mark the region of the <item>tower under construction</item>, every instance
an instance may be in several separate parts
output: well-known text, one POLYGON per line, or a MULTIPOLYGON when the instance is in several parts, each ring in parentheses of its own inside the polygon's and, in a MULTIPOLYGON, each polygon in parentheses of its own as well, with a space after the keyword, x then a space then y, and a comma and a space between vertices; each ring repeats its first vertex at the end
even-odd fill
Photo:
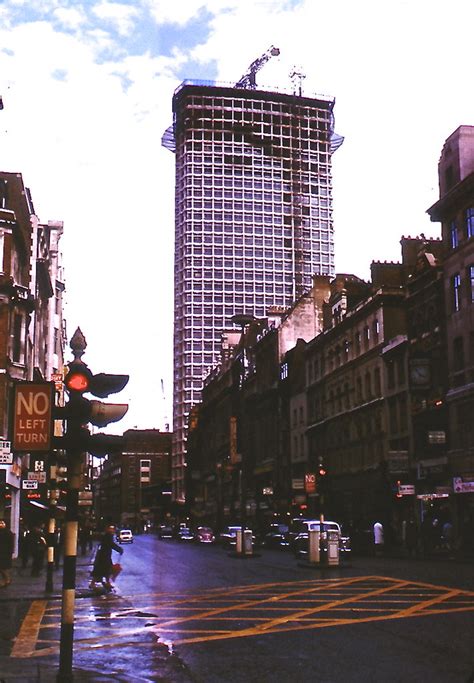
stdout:
POLYGON ((254 74, 232 86, 186 81, 179 86, 173 97, 173 126, 163 135, 163 145, 176 153, 173 439, 172 474, 174 500, 184 500, 187 421, 191 407, 199 402, 203 379, 220 358, 221 331, 232 327, 232 317, 241 314, 264 317, 270 307, 288 308, 298 296, 311 287, 313 274, 334 275, 334 241, 332 215, 331 155, 343 140, 333 130, 333 98, 322 96, 309 97, 294 93, 276 92, 256 89, 254 74))

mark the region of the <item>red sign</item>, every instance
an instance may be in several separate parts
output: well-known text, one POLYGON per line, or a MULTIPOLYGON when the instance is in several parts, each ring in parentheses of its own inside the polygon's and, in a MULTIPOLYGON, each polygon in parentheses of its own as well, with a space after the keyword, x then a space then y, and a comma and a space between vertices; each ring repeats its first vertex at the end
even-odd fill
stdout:
POLYGON ((306 493, 315 493, 316 491, 316 475, 313 473, 306 473, 305 476, 305 489, 306 493))
POLYGON ((40 383, 26 382, 15 385, 14 418, 12 450, 17 451, 45 451, 50 449, 52 430, 52 416, 54 383, 40 383))

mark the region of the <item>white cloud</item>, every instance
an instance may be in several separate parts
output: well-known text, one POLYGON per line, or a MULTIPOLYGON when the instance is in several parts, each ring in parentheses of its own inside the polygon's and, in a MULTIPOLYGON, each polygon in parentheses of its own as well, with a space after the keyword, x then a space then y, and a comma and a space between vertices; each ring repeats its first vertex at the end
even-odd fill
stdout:
POLYGON ((106 20, 112 24, 121 36, 126 36, 132 29, 135 21, 139 14, 137 7, 126 5, 120 3, 108 2, 105 1, 93 6, 92 11, 98 18, 106 20))
POLYGON ((77 29, 86 22, 86 15, 81 7, 59 7, 53 11, 53 15, 65 29, 77 29))

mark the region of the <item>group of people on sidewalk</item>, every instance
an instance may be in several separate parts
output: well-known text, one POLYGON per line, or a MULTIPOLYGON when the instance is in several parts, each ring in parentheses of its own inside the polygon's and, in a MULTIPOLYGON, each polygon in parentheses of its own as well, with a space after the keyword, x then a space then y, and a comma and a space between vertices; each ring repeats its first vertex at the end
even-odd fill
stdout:
MULTIPOLYGON (((113 590, 112 582, 121 570, 121 565, 112 561, 112 550, 123 555, 123 549, 114 541, 115 531, 115 526, 108 526, 100 539, 95 556, 91 573, 91 587, 96 587, 100 582, 107 591, 113 590)), ((41 526, 35 526, 31 530, 22 524, 19 539, 19 554, 22 570, 27 569, 31 557, 31 577, 40 576, 44 563, 46 552, 48 546, 46 534, 41 526)), ((6 521, 0 518, 0 588, 8 586, 11 582, 11 572, 13 563, 14 543, 14 534, 7 526, 6 521)), ((91 529, 82 534, 80 529, 78 543, 82 555, 88 550, 93 550, 93 539, 91 529)), ((58 527, 55 532, 54 545, 55 568, 58 568, 61 554, 61 531, 58 527)))

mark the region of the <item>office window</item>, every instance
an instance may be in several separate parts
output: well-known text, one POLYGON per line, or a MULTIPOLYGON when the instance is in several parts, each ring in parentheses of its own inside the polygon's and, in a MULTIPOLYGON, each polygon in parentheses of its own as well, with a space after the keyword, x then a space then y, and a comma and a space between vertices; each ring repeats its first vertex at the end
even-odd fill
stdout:
POLYGON ((471 304, 472 303, 474 303, 474 265, 469 265, 467 271, 469 283, 470 297, 471 304))
POLYGON ((454 249, 458 246, 459 242, 458 234, 457 225, 455 221, 452 221, 450 225, 450 236, 451 248, 454 249))
POLYGON ((474 207, 470 207, 466 209, 466 237, 469 238, 474 236, 474 207))
POLYGON ((453 304, 453 311, 456 312, 460 310, 461 304, 461 278, 459 274, 455 274, 452 279, 453 304))

